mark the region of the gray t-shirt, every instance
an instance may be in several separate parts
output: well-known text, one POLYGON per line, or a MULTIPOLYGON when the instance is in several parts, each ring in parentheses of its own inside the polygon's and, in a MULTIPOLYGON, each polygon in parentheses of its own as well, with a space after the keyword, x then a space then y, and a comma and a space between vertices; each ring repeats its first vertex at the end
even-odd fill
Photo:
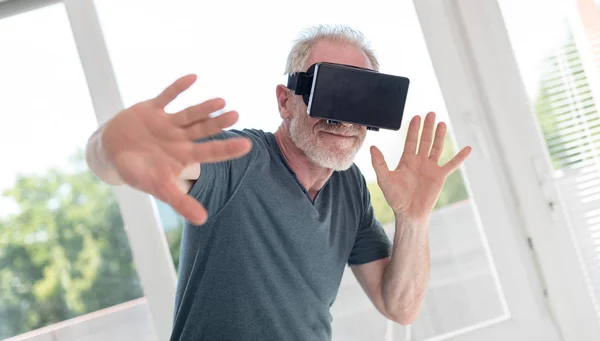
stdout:
POLYGON ((330 308, 336 297, 346 264, 355 265, 371 262, 391 255, 391 242, 375 217, 364 177, 355 164, 347 171, 334 173, 313 202, 286 162, 272 133, 248 129, 226 131, 214 138, 241 136, 251 138, 253 149, 242 158, 220 163, 203 164, 200 177, 188 193, 199 200, 208 210, 209 218, 205 225, 199 227, 186 222, 183 233, 172 340, 262 340, 330 340, 332 335, 330 308))

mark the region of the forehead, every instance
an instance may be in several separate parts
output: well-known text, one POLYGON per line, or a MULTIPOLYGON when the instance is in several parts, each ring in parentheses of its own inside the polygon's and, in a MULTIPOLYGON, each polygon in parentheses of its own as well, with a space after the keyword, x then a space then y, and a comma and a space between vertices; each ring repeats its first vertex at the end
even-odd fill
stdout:
POLYGON ((316 43, 307 59, 307 62, 304 69, 306 69, 313 64, 319 62, 327 62, 343 64, 372 69, 373 67, 365 53, 361 49, 350 44, 327 41, 321 41, 316 43))

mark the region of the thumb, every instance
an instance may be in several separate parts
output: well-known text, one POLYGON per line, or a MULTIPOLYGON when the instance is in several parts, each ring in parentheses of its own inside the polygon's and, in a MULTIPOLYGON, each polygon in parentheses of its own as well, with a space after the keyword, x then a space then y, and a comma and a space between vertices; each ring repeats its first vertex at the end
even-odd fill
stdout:
POLYGON ((377 147, 373 146, 372 145, 370 149, 371 155, 372 165, 378 178, 381 180, 385 173, 385 172, 389 171, 389 169, 382 153, 377 147))

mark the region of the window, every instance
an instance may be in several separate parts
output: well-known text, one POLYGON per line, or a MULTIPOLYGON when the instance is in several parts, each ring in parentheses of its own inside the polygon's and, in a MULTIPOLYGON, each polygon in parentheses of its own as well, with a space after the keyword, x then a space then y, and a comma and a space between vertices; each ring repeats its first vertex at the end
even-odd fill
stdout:
MULTIPOLYGON (((382 131, 369 134, 365 146, 374 144, 380 147, 390 165, 398 162, 405 136, 406 125, 413 114, 424 114, 431 110, 437 111, 440 120, 449 121, 416 15, 411 1, 389 1, 376 0, 369 6, 339 1, 319 2, 311 1, 302 3, 302 8, 319 8, 309 16, 289 14, 298 9, 296 5, 269 7, 271 14, 259 20, 245 15, 261 6, 269 6, 268 2, 229 1, 192 3, 184 1, 149 3, 141 0, 124 2, 104 0, 96 3, 119 84, 126 106, 151 97, 181 75, 192 73, 199 75, 196 84, 171 104, 170 110, 174 111, 214 96, 223 96, 228 102, 228 107, 239 111, 240 119, 235 128, 251 127, 273 132, 280 123, 275 98, 275 85, 286 82, 284 75, 285 60, 291 43, 301 29, 316 24, 348 24, 362 31, 371 40, 380 60, 383 72, 408 76, 412 81, 403 129, 399 132, 382 131), (130 25, 132 17, 137 25, 130 25)), ((457 171, 448 181, 432 218, 431 231, 432 266, 431 283, 420 318, 410 329, 386 321, 373 307, 349 270, 345 274, 336 303, 332 309, 335 340, 384 340, 387 336, 399 341, 407 332, 416 340, 445 337, 451 333, 456 334, 509 317, 497 279, 495 268, 488 254, 487 243, 466 188, 467 180, 457 171)), ((393 216, 377 186, 367 147, 357 155, 356 162, 369 183, 377 217, 385 225, 390 237, 394 234, 393 216)), ((182 222, 170 208, 159 202, 159 209, 176 263, 182 222)), ((456 153, 449 138, 444 159, 456 153)))
POLYGON ((135 269, 117 203, 109 186, 103 184, 88 170, 82 155, 88 136, 96 129, 95 115, 63 4, 58 4, 0 20, 0 91, 3 95, 0 104, 3 122, 0 126, 0 149, 2 153, 2 166, 0 170, 0 302, 0 340, 142 297, 143 293, 135 269))
POLYGON ((514 7, 510 1, 500 1, 510 37, 523 78, 528 87, 531 106, 536 116, 554 171, 552 180, 561 194, 564 207, 570 223, 566 228, 570 228, 575 243, 580 252, 581 266, 587 274, 591 296, 597 308, 600 297, 600 272, 598 267, 600 256, 600 149, 600 41, 596 38, 600 32, 600 15, 591 12, 584 1, 569 2, 536 0, 531 2, 528 7, 514 7), (543 6, 545 15, 541 18, 535 15, 536 9, 543 6), (575 13, 575 18, 570 18, 564 13, 575 13), (531 18, 536 18, 535 22, 531 23, 531 18))

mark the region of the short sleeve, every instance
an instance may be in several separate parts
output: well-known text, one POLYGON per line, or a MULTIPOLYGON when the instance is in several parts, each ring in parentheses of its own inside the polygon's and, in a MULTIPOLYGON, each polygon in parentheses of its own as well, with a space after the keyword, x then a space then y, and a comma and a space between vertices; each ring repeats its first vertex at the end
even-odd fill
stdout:
POLYGON ((361 265, 391 256, 392 244, 389 238, 385 232, 380 222, 376 219, 370 198, 370 194, 365 183, 363 189, 363 201, 364 213, 356 235, 355 241, 348 260, 348 265, 361 265))
MULTIPOLYGON (((201 165, 200 176, 193 184, 188 194, 201 202, 208 212, 209 219, 217 214, 235 193, 247 172, 257 152, 258 144, 252 141, 252 150, 242 157, 221 162, 209 163, 205 163, 201 165)), ((223 140, 235 137, 251 137, 247 132, 238 130, 226 130, 209 138, 196 141, 198 143, 219 139, 223 140)))

